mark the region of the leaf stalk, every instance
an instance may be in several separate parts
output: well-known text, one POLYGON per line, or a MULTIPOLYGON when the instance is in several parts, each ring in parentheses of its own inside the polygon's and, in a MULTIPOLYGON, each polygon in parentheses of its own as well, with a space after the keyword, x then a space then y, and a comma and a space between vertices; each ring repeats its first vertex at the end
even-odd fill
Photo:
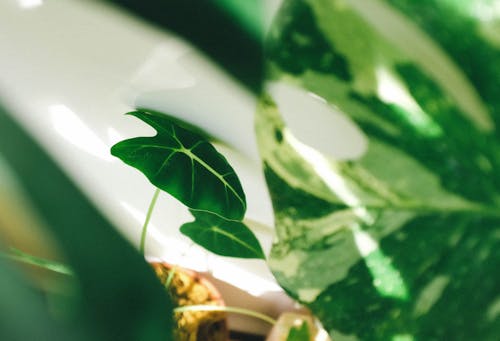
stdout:
POLYGON ((155 206, 159 195, 161 190, 158 188, 156 188, 148 209, 144 224, 142 228, 141 238, 140 243, 140 251, 144 256, 145 250, 145 246, 147 233, 147 229, 155 206))
POLYGON ((264 321, 274 326, 277 322, 276 320, 264 314, 254 311, 242 308, 225 306, 201 305, 190 305, 188 306, 183 306, 175 308, 174 311, 176 313, 181 313, 191 311, 219 311, 244 315, 259 319, 264 321))

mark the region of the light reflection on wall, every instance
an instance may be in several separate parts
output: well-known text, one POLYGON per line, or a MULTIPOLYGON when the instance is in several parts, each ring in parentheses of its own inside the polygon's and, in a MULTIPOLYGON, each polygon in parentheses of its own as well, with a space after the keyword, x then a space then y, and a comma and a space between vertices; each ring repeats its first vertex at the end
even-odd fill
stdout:
MULTIPOLYGON (((202 272, 210 272, 213 277, 228 283, 245 291, 252 295, 257 297, 270 292, 279 292, 283 290, 274 282, 263 279, 259 276, 245 270, 241 267, 232 264, 222 258, 214 256, 201 248, 190 243, 186 242, 179 238, 168 237, 159 232, 154 224, 150 224, 148 231, 148 235, 161 245, 167 251, 158 257, 161 260, 197 271, 202 272)), ((145 213, 122 200, 119 204, 128 211, 137 222, 139 230, 146 217, 145 213)))
POLYGON ((20 6, 24 9, 32 9, 40 6, 43 4, 43 0, 18 0, 20 6))
POLYGON ((257 297, 270 292, 280 292, 282 290, 276 283, 262 278, 242 269, 244 268, 226 262, 222 263, 220 260, 215 260, 211 265, 211 272, 214 277, 223 281, 231 284, 249 293, 249 294, 257 297))
POLYGON ((110 147, 103 142, 79 117, 79 116, 66 106, 62 104, 56 104, 49 106, 48 111, 49 111, 52 124, 57 133, 65 139, 69 143, 75 146, 89 154, 104 160, 107 161, 113 161, 109 151, 110 147))
MULTIPOLYGON (((153 239, 168 250, 168 254, 166 256, 169 262, 176 263, 180 263, 182 260, 178 257, 186 254, 186 250, 190 249, 190 244, 187 243, 179 239, 175 238, 168 237, 159 232, 158 228, 153 224, 153 223, 149 223, 148 230, 148 237, 153 239), (176 258, 174 259, 172 258, 172 254, 176 258)), ((120 201, 120 205, 128 212, 137 223, 137 227, 138 235, 139 236, 142 226, 146 218, 146 213, 134 207, 128 203, 124 201, 120 201)), ((184 265, 183 263, 178 265, 184 265)), ((193 270, 199 270, 198 268, 193 270)), ((139 242, 139 239, 136 241, 139 242)))
POLYGON ((109 127, 107 131, 109 145, 113 145, 123 140, 124 140, 124 138, 115 128, 111 127, 109 127))

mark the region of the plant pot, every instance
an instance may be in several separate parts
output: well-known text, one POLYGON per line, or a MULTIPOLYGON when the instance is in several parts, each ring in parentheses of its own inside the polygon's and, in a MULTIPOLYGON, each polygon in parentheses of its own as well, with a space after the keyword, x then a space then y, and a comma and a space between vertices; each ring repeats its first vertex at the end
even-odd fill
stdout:
MULTIPOLYGON (((176 267, 164 262, 150 262, 151 265, 162 284, 164 284, 176 306, 181 307, 201 305, 225 306, 220 294, 213 284, 205 278, 193 271, 176 267)), ((229 339, 229 335, 226 312, 217 311, 209 311, 201 310, 186 311, 175 314, 178 329, 174 333, 177 340, 183 341, 187 340, 192 341, 225 341, 229 339)))

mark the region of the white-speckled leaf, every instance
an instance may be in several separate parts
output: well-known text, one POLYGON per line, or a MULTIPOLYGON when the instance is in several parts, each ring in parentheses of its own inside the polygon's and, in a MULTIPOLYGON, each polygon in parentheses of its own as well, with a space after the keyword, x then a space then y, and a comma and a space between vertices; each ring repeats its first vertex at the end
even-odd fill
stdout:
POLYGON ((321 320, 334 340, 497 340, 500 330, 500 137, 500 56, 499 31, 480 17, 485 15, 498 25, 492 1, 400 0, 286 0, 270 32, 267 44, 270 80, 293 84, 322 98, 350 117, 365 133, 369 142, 365 154, 356 160, 340 161, 329 159, 297 141, 286 128, 271 97, 263 96, 257 119, 257 134, 276 216, 276 240, 268 261, 280 284, 296 298, 308 306, 321 320))

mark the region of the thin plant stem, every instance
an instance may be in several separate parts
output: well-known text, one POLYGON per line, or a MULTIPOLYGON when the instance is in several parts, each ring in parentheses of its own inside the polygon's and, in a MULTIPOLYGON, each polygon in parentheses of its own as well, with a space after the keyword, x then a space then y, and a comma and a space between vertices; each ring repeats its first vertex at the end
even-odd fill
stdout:
POLYGON ((192 311, 219 311, 244 315, 259 319, 264 321, 274 326, 277 322, 276 320, 264 314, 250 310, 242 308, 234 307, 223 306, 201 305, 190 305, 188 306, 184 306, 175 308, 174 311, 176 313, 180 313, 192 311))
POLYGON ((167 290, 170 286, 174 276, 177 270, 177 266, 173 266, 170 270, 168 274, 167 278, 164 285, 167 290))
POLYGON ((147 232, 147 228, 149 224, 152 214, 154 208, 161 190, 158 188, 156 188, 148 209, 146 217, 142 230, 140 244, 140 251, 143 255, 145 252, 145 247, 147 232))
POLYGON ((45 259, 35 256, 26 253, 15 248, 10 248, 10 253, 0 253, 0 254, 12 260, 31 265, 35 266, 54 272, 61 274, 72 276, 73 272, 69 267, 61 263, 45 259))

